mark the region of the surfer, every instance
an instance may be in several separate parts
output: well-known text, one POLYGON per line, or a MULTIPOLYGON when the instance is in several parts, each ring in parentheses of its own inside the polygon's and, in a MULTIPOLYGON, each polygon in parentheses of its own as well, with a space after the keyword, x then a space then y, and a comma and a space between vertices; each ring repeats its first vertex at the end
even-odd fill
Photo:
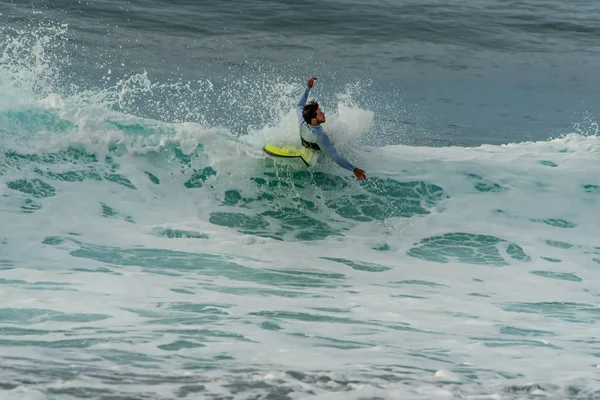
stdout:
POLYGON ((355 167, 351 164, 339 154, 332 144, 328 136, 320 125, 326 122, 325 114, 320 108, 317 102, 313 100, 307 104, 308 95, 317 77, 311 77, 308 81, 307 86, 302 94, 296 107, 300 128, 300 133, 302 145, 310 149, 322 151, 334 160, 338 164, 342 167, 353 172, 359 181, 363 181, 367 179, 366 175, 364 170, 355 167))

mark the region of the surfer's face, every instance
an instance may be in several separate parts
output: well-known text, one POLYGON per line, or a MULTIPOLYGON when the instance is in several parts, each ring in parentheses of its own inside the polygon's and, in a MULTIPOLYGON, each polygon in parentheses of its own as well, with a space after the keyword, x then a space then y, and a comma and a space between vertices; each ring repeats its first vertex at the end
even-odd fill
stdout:
POLYGON ((326 122, 326 117, 324 112, 319 107, 316 112, 317 114, 316 120, 318 124, 320 124, 326 122))

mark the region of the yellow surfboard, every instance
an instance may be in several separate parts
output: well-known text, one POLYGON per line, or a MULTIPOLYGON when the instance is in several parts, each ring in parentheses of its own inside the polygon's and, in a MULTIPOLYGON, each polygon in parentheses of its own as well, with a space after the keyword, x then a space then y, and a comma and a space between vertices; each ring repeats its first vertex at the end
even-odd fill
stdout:
POLYGON ((303 147, 297 147, 289 145, 282 146, 278 146, 273 144, 268 144, 263 147, 263 151, 267 154, 277 157, 290 158, 300 158, 304 163, 308 167, 315 162, 318 157, 317 151, 303 147))

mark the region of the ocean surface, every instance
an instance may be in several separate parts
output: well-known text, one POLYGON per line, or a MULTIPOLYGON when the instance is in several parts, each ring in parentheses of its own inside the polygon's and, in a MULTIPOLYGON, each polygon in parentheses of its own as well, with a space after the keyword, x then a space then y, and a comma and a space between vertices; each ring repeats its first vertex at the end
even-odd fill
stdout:
POLYGON ((243 400, 340 399, 559 399, 600 399, 600 139, 598 132, 600 73, 600 3, 594 0, 452 1, 427 0, 229 1, 8 0, 0 2, 0 398, 12 400, 65 399, 216 399, 243 400), (319 77, 312 92, 329 118, 324 126, 340 152, 369 176, 364 183, 322 156, 316 166, 266 157, 261 148, 267 142, 300 144, 294 106, 310 76, 319 77))

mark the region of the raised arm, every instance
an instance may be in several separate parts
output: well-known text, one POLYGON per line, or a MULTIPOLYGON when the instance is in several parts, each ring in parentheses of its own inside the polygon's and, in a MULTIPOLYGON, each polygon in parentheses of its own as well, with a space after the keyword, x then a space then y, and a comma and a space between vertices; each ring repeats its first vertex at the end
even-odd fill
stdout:
POLYGON ((306 103, 308 99, 309 92, 313 85, 315 80, 318 78, 314 77, 313 77, 308 80, 308 81, 307 85, 298 102, 296 106, 297 115, 298 117, 299 123, 302 123, 304 120, 302 113, 303 112, 303 108, 306 103))

